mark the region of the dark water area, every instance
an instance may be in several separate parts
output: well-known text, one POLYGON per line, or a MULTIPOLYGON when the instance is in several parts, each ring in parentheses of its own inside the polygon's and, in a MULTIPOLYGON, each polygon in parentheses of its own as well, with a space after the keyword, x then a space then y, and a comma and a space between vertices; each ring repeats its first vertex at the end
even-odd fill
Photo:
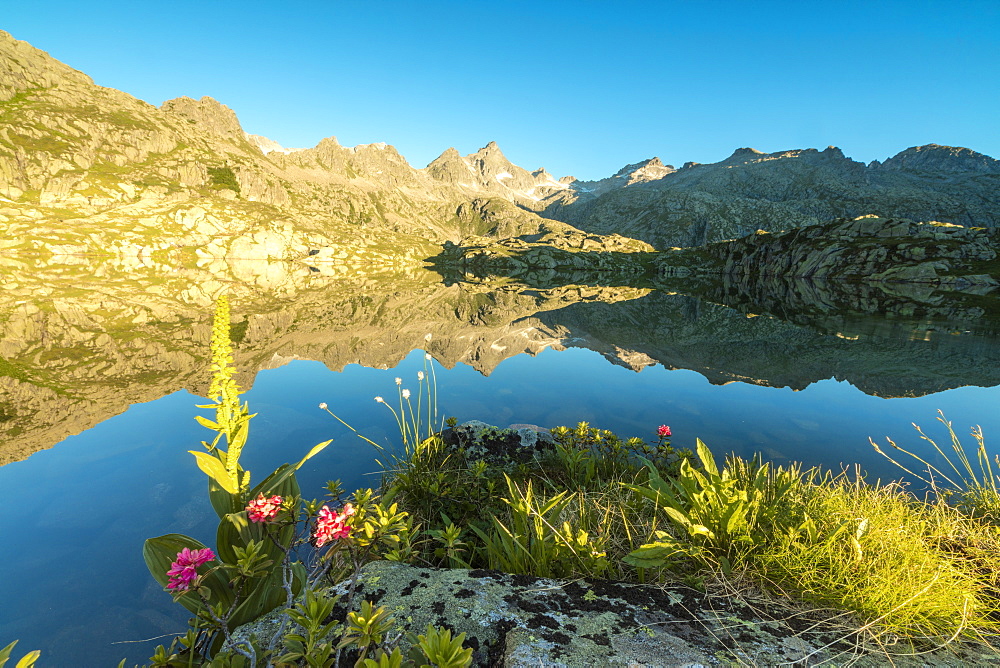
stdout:
POLYGON ((859 464, 870 478, 895 479, 902 474, 875 452, 867 439, 891 437, 905 447, 927 453, 911 422, 946 445, 947 434, 934 418, 941 409, 971 447, 970 427, 981 424, 993 453, 1000 424, 1000 343, 994 321, 1000 310, 984 295, 857 296, 853 308, 842 294, 806 304, 717 285, 714 291, 593 286, 445 285, 431 272, 357 276, 270 265, 222 274, 217 266, 166 272, 157 267, 108 272, 102 284, 99 267, 7 267, 5 300, 0 309, 0 487, 9 500, 1 516, 0 645, 20 638, 18 650, 42 649, 41 665, 105 666, 141 662, 183 627, 188 615, 150 578, 141 557, 143 539, 171 532, 186 533, 212 545, 217 520, 207 501, 205 478, 188 452, 211 434, 192 420, 208 384, 208 343, 213 297, 224 289, 232 296, 235 358, 254 419, 242 462, 258 480, 284 461, 296 461, 316 443, 332 438, 333 444, 308 463, 299 476, 304 495, 322 496, 325 481, 339 478, 347 489, 379 485, 376 451, 317 407, 322 402, 372 440, 392 447, 398 440, 395 420, 374 396, 396 397, 396 376, 412 391, 430 353, 442 415, 503 425, 522 423, 551 427, 584 421, 627 437, 653 438, 657 425, 670 424, 677 447, 692 447, 699 437, 720 457, 727 453, 841 469, 859 464))

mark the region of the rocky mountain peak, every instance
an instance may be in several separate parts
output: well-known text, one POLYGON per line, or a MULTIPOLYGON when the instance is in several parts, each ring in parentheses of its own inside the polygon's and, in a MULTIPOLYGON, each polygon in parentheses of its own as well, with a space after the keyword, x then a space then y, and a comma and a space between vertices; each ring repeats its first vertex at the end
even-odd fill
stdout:
POLYGON ((872 165, 878 169, 891 170, 961 172, 1000 173, 1000 161, 967 148, 929 144, 927 145, 911 147, 895 155, 879 165, 872 165))
POLYGON ((50 88, 66 82, 72 82, 87 85, 93 85, 92 78, 58 61, 45 52, 38 49, 23 41, 18 40, 5 31, 0 30, 0 101, 7 101, 20 92, 31 89, 50 88))
POLYGON ((197 101, 185 96, 166 101, 161 106, 161 110, 200 125, 202 129, 227 138, 244 138, 245 134, 234 111, 225 105, 210 97, 206 96, 197 101))
POLYGON ((426 166, 426 170, 429 175, 437 180, 449 183, 465 183, 472 185, 476 180, 473 168, 467 159, 463 158, 454 147, 449 147, 438 157, 426 166))
POLYGON ((643 182, 658 179, 676 170, 670 165, 664 165, 658 157, 653 158, 627 165, 618 171, 612 178, 623 178, 627 180, 627 186, 637 182, 643 182))
POLYGON ((246 134, 245 137, 251 144, 258 147, 264 155, 274 152, 277 153, 287 154, 304 149, 287 148, 283 147, 277 142, 267 137, 253 134, 246 134))

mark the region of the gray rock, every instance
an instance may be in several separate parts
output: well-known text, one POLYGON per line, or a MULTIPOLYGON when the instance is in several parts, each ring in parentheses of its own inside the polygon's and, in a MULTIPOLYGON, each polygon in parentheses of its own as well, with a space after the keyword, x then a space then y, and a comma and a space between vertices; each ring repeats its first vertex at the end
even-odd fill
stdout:
MULTIPOLYGON (((418 568, 394 562, 372 562, 362 568, 352 610, 368 599, 392 612, 396 632, 402 632, 401 648, 406 652, 405 632, 423 632, 428 624, 450 628, 454 635, 466 633, 465 646, 473 649, 473 665, 516 667, 556 666, 573 667, 612 666, 809 665, 848 663, 859 666, 926 666, 998 665, 994 651, 984 646, 955 644, 953 648, 915 656, 898 646, 889 648, 891 659, 882 648, 866 648, 861 640, 830 620, 828 614, 809 615, 762 600, 745 600, 735 596, 710 596, 683 586, 642 586, 599 580, 555 580, 483 570, 418 568)), ((271 638, 280 621, 280 610, 236 630, 236 638, 271 638)), ((346 581, 326 593, 341 596, 333 617, 346 618, 346 581)))
POLYGON ((494 464, 508 464, 529 461, 538 453, 554 446, 554 440, 550 433, 537 427, 524 425, 503 429, 474 420, 445 430, 441 433, 446 447, 465 450, 467 456, 476 459, 482 459, 494 464))

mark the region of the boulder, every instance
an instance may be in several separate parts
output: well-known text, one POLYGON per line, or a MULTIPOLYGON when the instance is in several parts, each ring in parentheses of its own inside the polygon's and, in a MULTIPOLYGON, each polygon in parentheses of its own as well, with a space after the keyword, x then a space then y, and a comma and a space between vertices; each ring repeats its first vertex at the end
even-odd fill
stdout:
POLYGON ((555 441, 549 431, 532 425, 516 425, 503 429, 475 420, 443 430, 442 438, 447 448, 464 449, 469 459, 483 459, 489 463, 502 465, 530 461, 535 454, 554 447, 555 441))
MULTIPOLYGON (((356 611, 365 599, 389 610, 395 622, 391 637, 402 631, 401 648, 406 653, 408 632, 423 633, 428 624, 449 628, 454 635, 465 633, 464 647, 473 648, 473 666, 543 667, 547 666, 582 667, 602 666, 815 665, 844 662, 859 666, 952 666, 992 664, 996 653, 986 646, 954 644, 951 648, 911 657, 912 649, 899 647, 866 648, 860 639, 822 613, 811 615, 763 600, 749 601, 734 595, 711 595, 680 585, 644 586, 592 579, 556 580, 484 570, 422 568, 380 560, 368 564, 360 571, 351 609, 356 611)), ((272 637, 283 613, 277 610, 234 632, 237 639, 272 637)), ((326 596, 340 596, 331 618, 346 620, 349 582, 345 581, 327 591, 326 596)))

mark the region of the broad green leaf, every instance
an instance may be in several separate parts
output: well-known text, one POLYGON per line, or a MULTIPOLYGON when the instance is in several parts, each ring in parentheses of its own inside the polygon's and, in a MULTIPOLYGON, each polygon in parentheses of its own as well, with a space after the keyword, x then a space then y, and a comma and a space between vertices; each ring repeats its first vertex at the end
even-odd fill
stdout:
POLYGON ((745 508, 742 503, 736 503, 730 505, 722 517, 720 523, 724 528, 727 534, 732 535, 736 533, 741 529, 746 528, 746 517, 745 508))
POLYGON ((236 609, 230 619, 230 623, 234 628, 254 620, 276 608, 286 602, 286 593, 283 587, 281 569, 279 567, 272 570, 268 577, 259 580, 254 588, 249 593, 246 598, 236 609))
POLYGON ((712 540, 715 540, 716 536, 708 527, 700 524, 691 524, 688 528, 689 534, 692 536, 699 535, 703 535, 712 540))
POLYGON ((688 528, 691 526, 692 522, 688 516, 678 509, 667 506, 663 506, 662 508, 670 518, 683 527, 688 528))
POLYGON ((637 567, 651 567, 653 568, 663 566, 674 555, 682 551, 680 545, 675 541, 658 541, 644 545, 633 551, 623 558, 624 562, 637 567))
POLYGON ((16 668, 32 668, 35 664, 41 654, 41 650, 33 650, 20 659, 16 665, 16 668))
POLYGON ((222 462, 217 458, 207 453, 198 451, 188 451, 194 455, 199 468, 222 488, 231 494, 237 494, 238 490, 231 479, 222 462))
POLYGON ((227 514, 218 524, 216 541, 217 547, 217 552, 219 559, 228 564, 237 564, 237 557, 234 548, 236 546, 245 547, 246 543, 242 538, 239 531, 229 519, 234 514, 227 514))
POLYGON ((236 546, 244 548, 252 541, 261 541, 263 545, 261 554, 272 560, 273 564, 280 565, 285 556, 284 551, 269 537, 268 533, 273 532, 277 533, 276 539, 283 545, 288 545, 291 541, 294 526, 283 527, 279 530, 262 523, 249 522, 245 511, 227 514, 220 523, 217 532, 217 544, 220 558, 227 563, 235 564, 237 559, 234 548, 236 546))
POLYGON ((3 668, 4 664, 9 660, 11 653, 19 641, 15 640, 1 650, 0 651, 0 668, 3 668))
POLYGON ((285 498, 299 495, 300 491, 294 475, 296 468, 287 463, 281 465, 272 473, 250 490, 248 498, 252 499, 263 493, 266 496, 276 494, 285 498))
MULTIPOLYGON (((179 552, 184 548, 195 550, 207 547, 197 540, 181 534, 167 534, 154 538, 146 539, 143 548, 143 558, 153 578, 165 588, 169 580, 167 573, 179 552)), ((227 606, 232 603, 233 597, 226 578, 220 570, 215 570, 203 579, 203 584, 209 587, 212 593, 212 603, 221 601, 227 606)), ((187 595, 179 597, 179 602, 192 612, 198 612, 203 606, 196 596, 187 595)))
POLYGON ((719 558, 720 565, 722 570, 725 575, 730 575, 732 572, 732 566, 728 558, 724 556, 720 555, 719 558))
POLYGON ((719 475, 718 469, 715 462, 714 457, 709 449, 700 439, 696 439, 697 454, 707 472, 712 475, 717 476, 719 475))
MULTIPOLYGON (((242 495, 238 494, 232 494, 224 489, 213 479, 209 478, 208 492, 210 501, 220 520, 230 513, 238 512, 244 509, 244 505, 242 495)), ((243 471, 239 467, 238 472, 243 471)))

